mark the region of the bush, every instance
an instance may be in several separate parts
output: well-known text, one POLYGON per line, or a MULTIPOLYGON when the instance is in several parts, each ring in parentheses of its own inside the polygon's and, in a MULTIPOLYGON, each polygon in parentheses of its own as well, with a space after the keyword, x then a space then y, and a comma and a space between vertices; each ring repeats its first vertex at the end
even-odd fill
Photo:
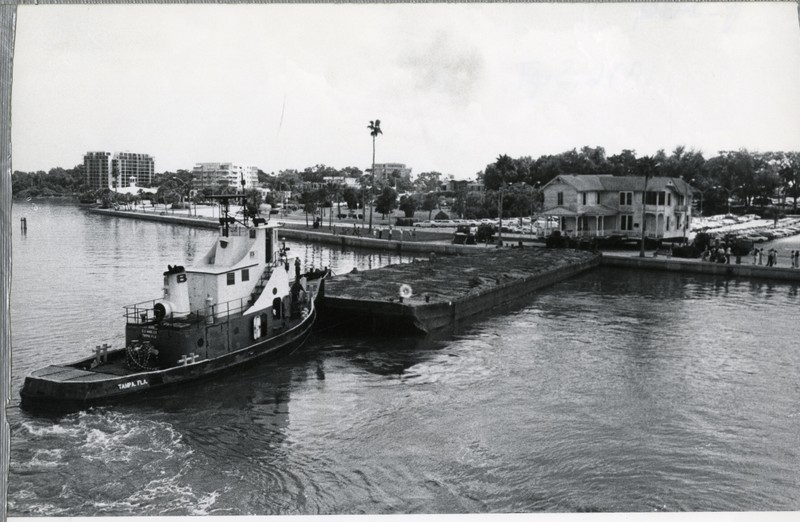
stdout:
POLYGON ((491 241, 495 233, 495 226, 488 224, 483 224, 478 227, 476 235, 476 240, 480 242, 487 241, 491 241))
POLYGON ((450 219, 449 216, 449 215, 442 211, 440 211, 435 215, 434 219, 437 220, 445 220, 450 219))
POLYGON ((546 239, 546 247, 551 248, 564 248, 567 242, 565 238, 561 236, 561 231, 555 229, 546 239))

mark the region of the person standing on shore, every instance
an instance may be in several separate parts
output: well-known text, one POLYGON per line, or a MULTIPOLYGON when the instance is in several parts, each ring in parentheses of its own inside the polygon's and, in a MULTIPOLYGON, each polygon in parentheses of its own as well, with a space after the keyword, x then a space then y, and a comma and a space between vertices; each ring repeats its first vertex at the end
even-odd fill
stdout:
POLYGON ((790 258, 791 268, 795 268, 795 261, 794 256, 795 252, 793 249, 790 253, 790 258))
POLYGON ((798 251, 795 251, 794 258, 795 266, 796 268, 800 268, 800 250, 796 250, 798 251))
POLYGON ((758 248, 756 248, 754 247, 752 252, 753 260, 753 265, 756 265, 758 260, 758 248))
POLYGON ((763 265, 763 248, 760 248, 758 254, 758 264, 759 266, 763 265))

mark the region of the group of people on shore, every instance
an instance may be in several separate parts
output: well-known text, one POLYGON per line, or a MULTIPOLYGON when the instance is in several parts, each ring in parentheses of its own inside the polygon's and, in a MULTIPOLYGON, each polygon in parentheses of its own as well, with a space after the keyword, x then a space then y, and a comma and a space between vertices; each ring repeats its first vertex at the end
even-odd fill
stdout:
POLYGON ((702 253, 701 258, 702 262, 723 263, 730 264, 730 260, 732 253, 731 247, 723 244, 711 247, 707 247, 702 253))
MULTIPOLYGON (((765 256, 763 248, 753 248, 751 253, 753 261, 753 265, 765 265, 769 267, 777 266, 778 258, 778 253, 776 249, 770 247, 765 256)), ((794 250, 790 256, 792 260, 792 267, 794 267, 794 250)))
MULTIPOLYGON (((731 264, 731 257, 735 257, 736 264, 741 264, 741 256, 733 253, 731 246, 722 243, 712 247, 708 247, 702 252, 701 259, 704 262, 731 264)), ((761 266, 774 267, 778 267, 778 250, 772 247, 765 253, 763 248, 753 248, 749 255, 752 257, 752 264, 761 266)), ((792 250, 789 255, 789 259, 791 268, 800 268, 800 250, 792 250)))
MULTIPOLYGON (((386 228, 382 227, 374 227, 372 231, 371 236, 376 239, 399 240, 403 240, 405 235, 412 240, 416 240, 416 230, 404 231, 401 229, 396 229, 391 225, 386 228)), ((370 237, 370 233, 367 229, 354 223, 351 234, 352 236, 357 237, 370 237)), ((333 235, 347 235, 347 228, 338 228, 334 224, 333 231, 333 235)))
MULTIPOLYGON (((763 248, 754 248, 751 253, 753 265, 764 265, 768 267, 774 267, 778 266, 778 251, 774 248, 770 248, 765 255, 763 248)), ((789 259, 791 268, 800 268, 800 250, 792 250, 789 255, 789 259)))

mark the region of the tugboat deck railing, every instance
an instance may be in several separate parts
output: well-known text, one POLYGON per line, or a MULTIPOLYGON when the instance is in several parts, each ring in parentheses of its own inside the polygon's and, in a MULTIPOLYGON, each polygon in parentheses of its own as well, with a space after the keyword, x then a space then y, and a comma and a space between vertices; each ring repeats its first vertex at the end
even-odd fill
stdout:
MULTIPOLYGON (((162 320, 160 324, 167 325, 189 325, 204 321, 211 317, 215 319, 227 319, 241 315, 252 304, 249 297, 241 298, 221 303, 213 304, 198 311, 192 312, 186 316, 174 317, 162 320)), ((155 323, 156 319, 154 311, 154 305, 161 300, 159 298, 123 307, 125 311, 124 315, 127 324, 147 325, 155 323)))
MULTIPOLYGON (((163 320, 161 324, 172 324, 179 325, 194 324, 205 320, 210 317, 219 318, 235 317, 243 314, 245 310, 251 306, 257 297, 252 295, 224 302, 213 304, 202 309, 191 313, 186 316, 175 317, 163 320)), ((136 324, 141 325, 155 323, 154 305, 163 299, 153 299, 130 305, 124 306, 125 311, 124 315, 127 324, 136 324)), ((263 285, 264 281, 268 280, 273 270, 283 267, 289 263, 288 258, 278 258, 266 264, 265 268, 260 276, 256 286, 263 285)), ((260 290, 256 293, 260 294, 260 290)))

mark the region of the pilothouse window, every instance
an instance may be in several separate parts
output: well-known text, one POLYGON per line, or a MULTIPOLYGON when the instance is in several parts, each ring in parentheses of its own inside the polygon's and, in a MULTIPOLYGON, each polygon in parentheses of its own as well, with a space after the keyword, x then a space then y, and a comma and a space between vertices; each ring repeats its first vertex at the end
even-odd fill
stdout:
POLYGON ((234 285, 235 283, 235 272, 231 272, 227 273, 227 285, 234 285))

